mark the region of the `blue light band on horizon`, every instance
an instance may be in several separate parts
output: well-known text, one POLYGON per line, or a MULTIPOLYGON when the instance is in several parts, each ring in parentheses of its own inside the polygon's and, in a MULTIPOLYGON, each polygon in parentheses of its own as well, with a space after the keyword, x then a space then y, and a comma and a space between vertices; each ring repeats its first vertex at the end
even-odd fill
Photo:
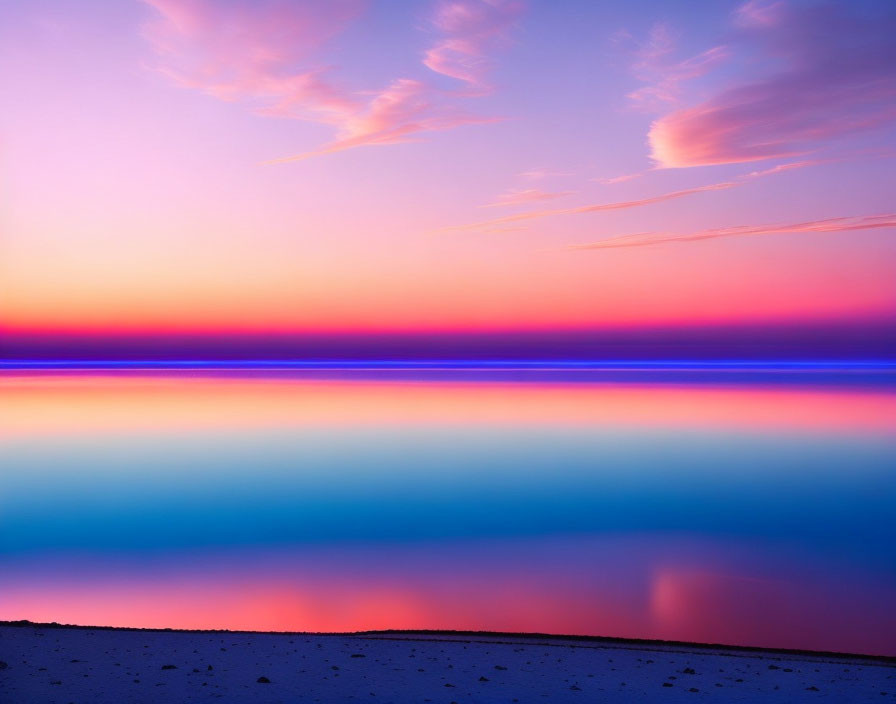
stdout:
POLYGON ((859 371, 896 372, 896 360, 623 360, 480 360, 458 359, 434 360, 264 360, 250 359, 228 360, 178 359, 172 360, 96 360, 46 359, 22 360, 0 360, 0 371, 45 370, 222 370, 300 370, 421 371, 466 370, 515 371, 528 370, 549 371, 553 370, 594 371, 697 371, 702 369, 717 371, 859 371))

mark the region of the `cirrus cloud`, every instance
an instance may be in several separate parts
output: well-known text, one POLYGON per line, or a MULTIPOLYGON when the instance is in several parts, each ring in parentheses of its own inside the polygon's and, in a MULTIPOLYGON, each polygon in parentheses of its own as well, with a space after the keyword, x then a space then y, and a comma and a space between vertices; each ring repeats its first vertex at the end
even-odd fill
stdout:
POLYGON ((468 114, 439 101, 439 95, 422 82, 409 79, 398 79, 383 91, 375 96, 364 110, 348 115, 341 123, 336 139, 314 150, 287 157, 271 160, 265 163, 283 163, 303 160, 315 156, 334 153, 360 146, 396 144, 415 140, 418 133, 446 130, 462 125, 492 122, 497 118, 485 118, 468 114))
MULTIPOLYGON (((781 164, 771 168, 744 174, 734 180, 709 184, 633 200, 584 205, 579 207, 547 209, 530 211, 479 222, 442 228, 440 231, 471 231, 488 232, 507 224, 556 216, 576 215, 637 208, 687 197, 707 192, 723 191, 741 186, 753 180, 783 172, 828 163, 831 159, 817 159, 781 164)), ((545 201, 550 198, 540 198, 545 201)))
MULTIPOLYGON (((647 40, 641 43, 636 43, 632 51, 634 58, 632 70, 636 78, 647 84, 627 95, 633 106, 643 110, 652 110, 664 104, 679 102, 683 84, 694 79, 704 76, 729 57, 729 49, 722 44, 685 59, 676 59, 675 55, 677 51, 675 34, 666 23, 655 23, 650 31, 647 40)), ((627 33, 616 40, 634 41, 627 33)))
POLYGON ((731 237, 779 234, 801 234, 847 232, 861 230, 896 228, 896 213, 854 217, 839 217, 785 224, 745 225, 702 230, 688 233, 674 233, 650 232, 619 236, 592 243, 573 246, 569 249, 584 250, 611 249, 639 247, 668 243, 681 243, 731 237))
POLYGON ((517 0, 444 0, 435 6, 433 24, 442 36, 426 54, 423 63, 429 69, 460 79, 469 85, 462 91, 438 90, 423 79, 399 76, 377 90, 350 91, 332 78, 333 68, 321 61, 320 50, 333 37, 342 32, 364 10, 366 0, 218 0, 142 0, 157 12, 143 27, 143 33, 157 54, 151 67, 183 86, 194 89, 221 100, 245 103, 260 116, 297 119, 332 125, 335 129, 334 139, 320 147, 265 163, 284 163, 359 147, 415 141, 421 133, 446 130, 463 125, 493 122, 499 118, 476 116, 461 108, 457 102, 486 92, 484 80, 490 65, 488 53, 523 9, 517 0))
POLYGON ((896 44, 896 13, 890 8, 866 15, 838 5, 789 6, 782 3, 767 4, 753 1, 741 7, 735 16, 743 39, 785 67, 761 79, 727 88, 703 103, 670 113, 654 122, 648 134, 652 157, 660 167, 675 168, 742 162, 785 157, 810 152, 826 141, 896 121, 896 44))
POLYGON ((155 50, 157 59, 152 67, 178 83, 224 101, 247 101, 259 114, 336 122, 359 108, 357 99, 326 80, 327 68, 316 64, 315 55, 328 40, 342 32, 364 7, 362 0, 338 0, 322 5, 312 0, 298 0, 289 3, 278 0, 259 0, 255 3, 202 0, 143 0, 158 13, 143 25, 143 34, 155 50))
POLYGON ((536 210, 463 225, 444 227, 440 231, 476 231, 485 232, 494 230, 495 226, 502 226, 508 223, 513 223, 555 216, 561 216, 583 214, 636 208, 676 199, 682 198, 704 192, 724 190, 736 187, 741 183, 736 181, 730 181, 706 185, 662 194, 635 200, 585 205, 571 208, 536 210))
POLYGON ((484 78, 491 67, 487 52, 503 38, 515 19, 522 13, 523 3, 517 0, 448 0, 440 4, 433 19, 433 25, 443 35, 442 39, 425 53, 423 64, 433 71, 462 81, 479 91, 489 90, 484 78))
POLYGON ((546 191, 539 189, 511 189, 498 196, 496 200, 481 207, 495 207, 521 205, 536 202, 540 202, 558 199, 572 195, 577 191, 546 191))

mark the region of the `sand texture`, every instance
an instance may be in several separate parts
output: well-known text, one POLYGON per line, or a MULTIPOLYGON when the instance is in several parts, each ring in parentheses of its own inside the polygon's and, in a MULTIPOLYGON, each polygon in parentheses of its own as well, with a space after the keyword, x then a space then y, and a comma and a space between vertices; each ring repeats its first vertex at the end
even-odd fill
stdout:
POLYGON ((419 634, 373 635, 311 635, 217 632, 185 632, 0 626, 0 704, 164 702, 396 702, 633 702, 883 702, 896 700, 896 663, 892 659, 851 657, 637 643, 564 640, 560 638, 419 634))

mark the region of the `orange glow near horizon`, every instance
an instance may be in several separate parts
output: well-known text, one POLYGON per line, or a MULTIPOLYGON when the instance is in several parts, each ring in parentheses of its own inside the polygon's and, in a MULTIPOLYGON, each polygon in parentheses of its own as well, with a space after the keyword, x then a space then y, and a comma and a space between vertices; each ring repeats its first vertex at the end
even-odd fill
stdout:
POLYGON ((784 312, 780 311, 755 312, 735 318, 726 315, 651 317, 636 319, 572 319, 567 321, 553 320, 472 320, 461 315, 455 320, 386 320, 272 321, 259 316, 244 321, 222 320, 218 321, 211 317, 178 321, 170 316, 144 320, 132 317, 118 321, 106 320, 91 322, 87 317, 74 322, 61 319, 40 321, 0 321, 0 334, 11 337, 61 337, 104 340, 118 340, 160 338, 171 336, 211 337, 233 335, 308 336, 432 334, 458 335, 484 333, 488 334, 594 332, 620 332, 658 329, 801 325, 816 325, 820 326, 893 320, 895 313, 884 306, 858 311, 820 313, 807 311, 784 312))
MULTIPOLYGON (((403 282, 397 272, 342 285, 333 277, 311 289, 296 290, 295 285, 265 280, 263 291, 246 285, 238 269, 219 271, 213 282, 159 290, 154 282, 158 272, 146 272, 145 281, 130 271, 127 280, 91 293, 77 288, 78 277, 60 273, 44 286, 37 277, 19 281, 0 264, 5 290, 0 306, 0 327, 9 334, 128 335, 132 334, 293 333, 472 331, 603 329, 864 319, 893 314, 890 285, 882 285, 876 270, 867 271, 865 279, 832 295, 827 273, 806 271, 797 289, 786 265, 760 279, 745 273, 726 277, 706 269, 706 262, 690 261, 686 269, 660 268, 653 253, 639 253, 640 263, 623 251, 628 263, 561 263, 547 276, 530 270, 533 262, 520 266, 517 277, 481 271, 471 277, 461 264, 403 282)), ((794 251, 793 268, 803 256, 794 251)), ((106 275, 98 272, 90 277, 101 281, 106 275)))

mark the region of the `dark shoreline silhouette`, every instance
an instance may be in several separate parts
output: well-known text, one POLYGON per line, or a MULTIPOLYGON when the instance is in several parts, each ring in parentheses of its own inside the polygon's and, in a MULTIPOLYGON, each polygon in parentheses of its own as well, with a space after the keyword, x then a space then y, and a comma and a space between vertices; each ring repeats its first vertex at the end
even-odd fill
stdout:
POLYGON ((396 629, 338 632, 240 630, 218 629, 147 628, 34 622, 28 620, 0 621, 0 627, 13 627, 49 629, 79 629, 83 630, 187 633, 277 635, 292 636, 343 636, 389 638, 412 640, 414 635, 428 640, 440 636, 464 642, 474 642, 478 639, 488 639, 481 642, 502 643, 508 639, 538 641, 563 641, 564 645, 575 647, 572 643, 627 646, 641 650, 657 647, 665 649, 684 648, 691 650, 731 651, 740 654, 755 653, 764 655, 801 656, 832 659, 877 661, 888 664, 896 664, 896 655, 892 656, 803 649, 793 649, 654 639, 625 638, 608 636, 554 634, 522 632, 428 629, 410 630, 396 629))
POLYGON ((594 701, 621 704, 633 701, 672 704, 697 701, 712 702, 746 701, 761 704, 817 704, 819 698, 839 702, 880 702, 896 700, 896 658, 617 638, 445 630, 433 631, 384 630, 348 634, 96 627, 16 621, 0 623, 0 701, 21 704, 65 704, 70 701, 97 704, 228 701, 249 704, 281 704, 294 701, 342 702, 352 700, 414 704, 421 702, 505 702, 571 704, 594 701))

